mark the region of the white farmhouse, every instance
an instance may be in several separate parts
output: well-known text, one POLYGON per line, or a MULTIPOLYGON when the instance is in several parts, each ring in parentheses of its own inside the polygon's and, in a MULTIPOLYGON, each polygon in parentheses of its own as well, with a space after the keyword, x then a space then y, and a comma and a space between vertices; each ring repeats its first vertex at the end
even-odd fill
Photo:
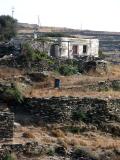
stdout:
POLYGON ((55 57, 61 57, 72 58, 82 56, 91 56, 98 57, 99 45, 99 41, 98 39, 90 38, 92 39, 84 38, 75 38, 61 37, 57 37, 59 38, 54 38, 51 40, 55 41, 51 44, 50 49, 48 52, 49 55, 55 57))

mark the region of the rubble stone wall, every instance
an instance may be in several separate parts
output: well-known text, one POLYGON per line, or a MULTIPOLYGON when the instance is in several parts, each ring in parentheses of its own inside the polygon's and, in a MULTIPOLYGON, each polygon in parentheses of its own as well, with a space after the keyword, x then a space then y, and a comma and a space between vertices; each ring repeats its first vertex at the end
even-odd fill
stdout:
POLYGON ((13 138, 13 134, 14 128, 13 130, 14 126, 14 114, 13 113, 5 112, 0 112, 0 139, 9 139, 13 138))
POLYGON ((120 91, 120 80, 109 80, 105 81, 102 81, 96 84, 86 86, 85 88, 88 88, 89 90, 98 91, 109 91, 107 90, 111 89, 115 91, 120 91))
POLYGON ((96 98, 89 98, 61 97, 53 97, 51 98, 43 98, 39 99, 35 98, 26 98, 24 104, 22 104, 21 108, 23 108, 24 112, 30 113, 34 117, 36 121, 53 122, 61 122, 59 123, 65 122, 69 122, 73 121, 73 114, 81 113, 86 115, 88 123, 89 122, 95 122, 95 123, 99 121, 106 121, 106 119, 110 120, 118 120, 116 121, 120 122, 120 99, 109 100, 105 100, 96 98))

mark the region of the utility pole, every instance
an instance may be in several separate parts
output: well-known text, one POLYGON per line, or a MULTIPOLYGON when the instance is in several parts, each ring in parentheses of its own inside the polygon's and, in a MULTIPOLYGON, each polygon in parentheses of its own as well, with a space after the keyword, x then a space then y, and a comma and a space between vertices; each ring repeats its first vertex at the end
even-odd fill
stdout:
POLYGON ((38 14, 38 26, 40 27, 41 26, 40 22, 40 18, 38 14))
POLYGON ((82 32, 83 28, 82 23, 80 29, 82 32))
POLYGON ((12 19, 14 16, 15 8, 13 6, 12 9, 12 19))

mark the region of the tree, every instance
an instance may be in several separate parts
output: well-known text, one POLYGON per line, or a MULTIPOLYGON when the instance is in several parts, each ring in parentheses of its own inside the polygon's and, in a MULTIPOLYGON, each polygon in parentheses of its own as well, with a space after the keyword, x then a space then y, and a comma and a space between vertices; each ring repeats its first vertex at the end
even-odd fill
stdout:
POLYGON ((16 30, 17 20, 8 15, 1 15, 0 18, 0 41, 10 40, 10 39, 16 35, 16 30))

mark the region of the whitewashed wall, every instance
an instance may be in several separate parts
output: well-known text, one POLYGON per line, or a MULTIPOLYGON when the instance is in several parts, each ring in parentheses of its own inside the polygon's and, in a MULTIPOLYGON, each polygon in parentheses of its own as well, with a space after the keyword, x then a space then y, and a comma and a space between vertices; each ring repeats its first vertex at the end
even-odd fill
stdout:
POLYGON ((72 52, 73 45, 78 45, 78 54, 79 56, 86 55, 91 56, 98 57, 99 45, 99 40, 97 39, 74 39, 74 42, 72 38, 72 40, 67 38, 65 40, 65 38, 61 40, 61 55, 59 56, 64 57, 74 58, 73 57, 73 50, 72 52), (83 45, 86 45, 87 47, 87 52, 85 53, 83 53, 83 45), (69 46, 69 55, 68 52, 68 46, 69 46), (69 45, 68 45, 68 41, 70 41, 69 44, 69 45))

